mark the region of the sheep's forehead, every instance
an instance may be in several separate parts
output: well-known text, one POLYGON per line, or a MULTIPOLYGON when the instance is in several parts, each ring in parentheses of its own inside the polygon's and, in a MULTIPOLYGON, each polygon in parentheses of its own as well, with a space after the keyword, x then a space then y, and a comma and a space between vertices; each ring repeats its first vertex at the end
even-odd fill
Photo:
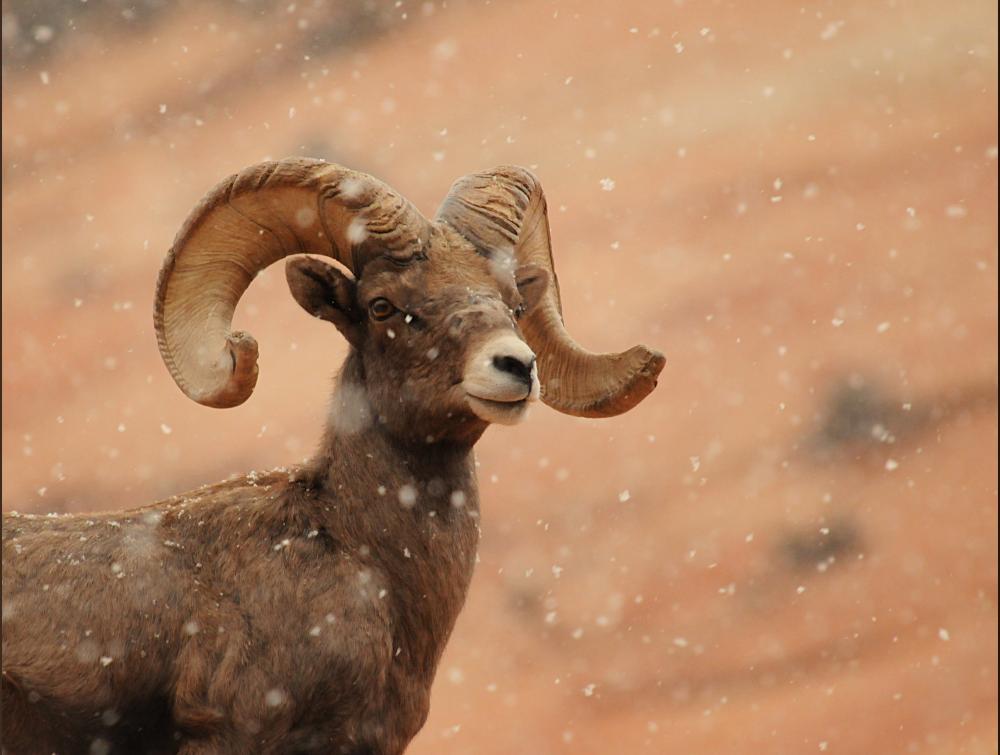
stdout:
POLYGON ((380 289, 415 298, 439 298, 447 292, 465 291, 494 292, 506 300, 516 295, 512 264, 503 255, 487 258, 479 254, 468 244, 456 243, 446 236, 439 235, 432 240, 425 254, 404 268, 387 261, 374 262, 367 267, 362 282, 362 291, 380 289))
POLYGON ((491 249, 488 257, 479 252, 470 242, 445 224, 435 224, 428 246, 426 263, 429 277, 445 285, 459 285, 473 283, 483 286, 503 288, 513 284, 515 261, 512 249, 491 249))
POLYGON ((499 289, 499 281, 492 276, 487 260, 477 255, 442 255, 438 256, 430 256, 422 265, 423 284, 432 291, 454 286, 476 288, 499 289))

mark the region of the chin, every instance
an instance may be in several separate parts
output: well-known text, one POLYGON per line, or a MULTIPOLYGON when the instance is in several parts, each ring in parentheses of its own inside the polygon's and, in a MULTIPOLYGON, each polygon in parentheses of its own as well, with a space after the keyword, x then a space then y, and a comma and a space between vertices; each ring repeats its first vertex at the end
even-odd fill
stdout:
POLYGON ((530 401, 526 398, 516 401, 499 401, 481 398, 469 395, 467 399, 470 408, 477 417, 488 423, 506 425, 515 425, 523 421, 528 412, 530 401))

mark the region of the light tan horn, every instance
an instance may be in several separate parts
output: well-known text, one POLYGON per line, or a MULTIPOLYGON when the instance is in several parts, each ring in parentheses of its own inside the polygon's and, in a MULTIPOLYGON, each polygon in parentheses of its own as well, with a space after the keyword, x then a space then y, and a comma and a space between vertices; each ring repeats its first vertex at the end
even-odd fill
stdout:
POLYGON ((157 286, 154 323, 161 355, 175 381, 187 396, 209 407, 232 407, 248 399, 257 381, 257 343, 250 334, 231 330, 232 317, 239 299, 261 269, 290 254, 309 253, 333 257, 359 276, 366 261, 384 254, 404 263, 421 252, 428 239, 430 224, 404 198, 371 176, 318 160, 290 158, 252 166, 218 184, 194 209, 179 232, 161 270, 157 286))
POLYGON ((524 168, 503 166, 490 171, 466 176, 455 183, 438 212, 437 219, 451 225, 482 254, 489 257, 511 248, 518 265, 534 264, 544 267, 551 276, 550 284, 541 301, 525 315, 520 324, 526 339, 537 355, 545 403, 562 412, 576 416, 607 417, 629 411, 651 392, 665 363, 663 355, 644 346, 636 346, 622 353, 595 354, 580 347, 567 332, 563 323, 558 286, 552 256, 546 201, 538 179, 524 168))

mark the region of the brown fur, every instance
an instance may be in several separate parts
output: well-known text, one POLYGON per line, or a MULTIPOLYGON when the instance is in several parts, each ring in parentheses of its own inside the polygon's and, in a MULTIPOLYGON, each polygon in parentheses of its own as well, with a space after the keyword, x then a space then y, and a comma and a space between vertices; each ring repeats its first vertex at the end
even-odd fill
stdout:
POLYGON ((357 283, 333 268, 304 257, 289 262, 288 277, 295 298, 311 313, 335 323, 353 345, 334 395, 334 407, 320 450, 309 465, 215 484, 150 506, 117 513, 65 516, 5 515, 3 534, 3 744, 8 752, 400 753, 426 719, 436 666, 466 595, 475 560, 479 511, 471 447, 487 426, 469 410, 460 392, 462 366, 470 350, 491 333, 517 330, 513 312, 538 299, 537 276, 527 282, 524 302, 513 281, 498 282, 482 257, 456 263, 442 255, 399 270, 391 260, 374 260, 357 283), (367 315, 370 301, 387 297, 399 311, 383 322, 367 315))

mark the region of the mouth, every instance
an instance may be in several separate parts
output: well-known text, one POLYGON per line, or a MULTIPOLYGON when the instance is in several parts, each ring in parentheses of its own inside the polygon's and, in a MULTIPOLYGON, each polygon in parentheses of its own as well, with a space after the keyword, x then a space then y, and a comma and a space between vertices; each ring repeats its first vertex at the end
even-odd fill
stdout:
POLYGON ((468 403, 473 412, 480 418, 491 423, 511 425, 516 424, 523 419, 527 411, 531 398, 530 394, 521 399, 510 401, 503 401, 484 398, 470 394, 466 394, 468 403))

